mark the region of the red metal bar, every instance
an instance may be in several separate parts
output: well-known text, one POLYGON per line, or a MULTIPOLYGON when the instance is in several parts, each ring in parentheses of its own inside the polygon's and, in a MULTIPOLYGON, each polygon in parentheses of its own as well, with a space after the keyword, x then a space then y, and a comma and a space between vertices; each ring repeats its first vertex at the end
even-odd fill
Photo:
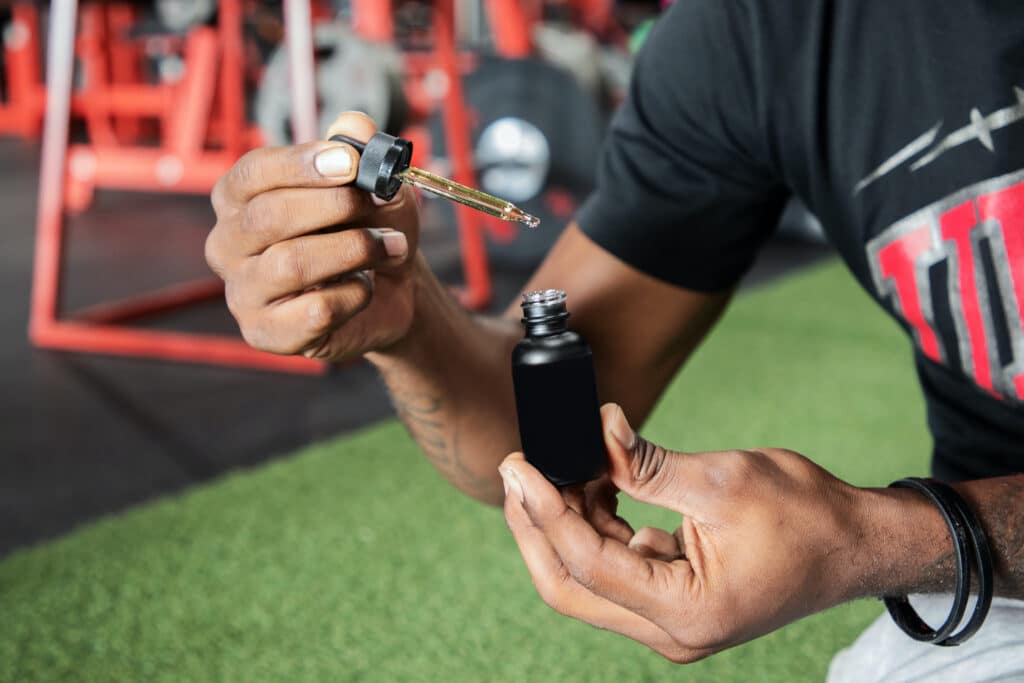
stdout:
POLYGON ((142 84, 119 84, 107 86, 99 96, 88 93, 75 94, 72 98, 72 108, 84 112, 90 108, 97 109, 101 106, 108 112, 115 112, 126 118, 161 117, 169 110, 173 110, 174 97, 172 88, 142 84))
POLYGON ((75 321, 99 324, 107 324, 126 321, 154 315, 175 309, 187 304, 223 297, 224 285, 221 280, 214 278, 205 279, 173 285, 141 295, 121 300, 99 304, 75 311, 74 317, 75 321))
POLYGON ((320 374, 326 371, 327 364, 297 356, 280 356, 256 350, 238 339, 229 337, 149 330, 63 321, 51 323, 36 330, 33 340, 38 347, 102 354, 221 365, 256 369, 285 371, 304 374, 320 374))
POLYGON ((236 158, 244 154, 246 129, 244 84, 245 80, 244 49, 242 39, 242 9, 240 0, 221 0, 219 8, 219 31, 221 47, 221 65, 218 97, 220 106, 221 142, 225 151, 236 158))
MULTIPOLYGON (((51 5, 47 73, 47 102, 40 173, 37 232, 29 329, 30 338, 36 346, 47 348, 214 364, 312 374, 323 372, 327 364, 299 357, 274 355, 254 350, 239 339, 219 336, 137 329, 90 323, 58 320, 61 251, 63 232, 62 203, 74 56, 73 48, 77 9, 77 0, 54 0, 51 5)), ((215 293, 211 284, 190 283, 86 311, 94 319, 120 319, 165 309, 173 305, 215 293)), ((223 170, 226 154, 202 156, 217 159, 223 170)), ((96 156, 97 167, 103 167, 104 156, 96 156)), ((150 158, 149 167, 160 166, 150 158)), ((157 156, 164 152, 152 150, 157 156)))
POLYGON ((492 35, 498 55, 511 59, 524 58, 531 55, 532 51, 531 24, 526 10, 519 0, 487 0, 486 6, 492 35))
MULTIPOLYGON (((155 147, 118 147, 100 148, 76 145, 71 148, 69 174, 70 185, 142 191, 160 191, 204 194, 210 191, 220 176, 233 164, 237 157, 221 151, 207 152, 182 157, 155 147)), ((76 186, 71 194, 79 191, 76 186)))
MULTIPOLYGON (((454 9, 452 0, 437 0, 434 5, 434 49, 439 68, 447 75, 447 86, 442 113, 446 143, 452 166, 452 176, 455 181, 470 186, 476 185, 470 139, 470 123, 465 104, 454 37, 454 9)), ((491 296, 491 283, 483 227, 477 211, 458 203, 455 208, 459 226, 461 251, 466 285, 462 297, 463 304, 476 310, 487 305, 491 296)))
MULTIPOLYGON (((134 8, 131 4, 123 2, 110 2, 105 5, 108 38, 106 47, 109 55, 111 85, 117 88, 127 85, 136 85, 142 82, 141 63, 141 52, 137 41, 129 40, 128 35, 135 18, 134 8)), ((111 109, 114 114, 113 123, 120 142, 137 142, 141 135, 142 123, 138 116, 111 104, 111 109)))
POLYGON ((217 72, 218 42, 215 30, 205 27, 198 27, 191 31, 186 42, 185 55, 186 71, 176 95, 176 108, 168 129, 164 131, 164 147, 183 158, 190 156, 203 148, 213 102, 217 72))
POLYGON ((351 4, 353 29, 367 39, 387 42, 392 40, 394 32, 393 14, 390 0, 352 0, 351 4))
POLYGON ((87 3, 82 7, 80 33, 77 43, 77 53, 82 66, 83 82, 80 92, 90 141, 96 146, 109 146, 116 145, 117 141, 104 97, 109 85, 105 7, 97 3, 87 3))

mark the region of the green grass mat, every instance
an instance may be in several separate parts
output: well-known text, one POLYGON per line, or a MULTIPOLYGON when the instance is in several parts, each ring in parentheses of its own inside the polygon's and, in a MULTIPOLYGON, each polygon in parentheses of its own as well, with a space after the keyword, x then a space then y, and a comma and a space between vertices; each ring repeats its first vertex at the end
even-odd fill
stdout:
MULTIPOLYGON (((678 668, 633 642, 557 616, 539 601, 499 513, 455 494, 428 466, 399 424, 392 421, 302 451, 291 457, 92 524, 52 543, 14 554, 0 563, 0 681, 247 681, 657 681, 797 681, 822 679, 830 658, 882 610, 875 600, 846 605, 691 666, 678 668)), ((901 475, 926 473, 929 443, 907 341, 835 263, 740 297, 720 326, 672 386, 644 431, 653 439, 679 449, 780 445, 800 450, 843 477, 862 484, 883 484, 901 475)), ((627 503, 625 516, 672 527, 674 516, 627 503)))

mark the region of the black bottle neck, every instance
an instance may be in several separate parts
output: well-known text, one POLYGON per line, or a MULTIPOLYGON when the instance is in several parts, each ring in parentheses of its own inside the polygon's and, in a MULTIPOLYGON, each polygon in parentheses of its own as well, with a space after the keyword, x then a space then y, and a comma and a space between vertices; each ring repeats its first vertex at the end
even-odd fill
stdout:
MULTIPOLYGON (((522 322, 525 327, 526 336, 530 338, 545 337, 568 331, 567 321, 569 314, 566 307, 566 299, 563 291, 544 296, 537 296, 538 293, 528 294, 522 303, 523 315, 522 322)), ((552 293, 557 290, 547 290, 552 293)))

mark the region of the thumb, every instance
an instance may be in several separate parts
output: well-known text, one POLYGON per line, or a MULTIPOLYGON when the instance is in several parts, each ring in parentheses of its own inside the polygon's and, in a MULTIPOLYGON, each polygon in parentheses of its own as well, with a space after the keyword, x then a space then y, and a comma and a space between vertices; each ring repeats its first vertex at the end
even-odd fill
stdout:
POLYGON ((621 407, 610 402, 601 408, 606 448, 608 452, 611 479, 618 488, 636 500, 666 508, 685 514, 700 504, 700 498, 704 497, 706 484, 701 461, 697 455, 685 454, 669 450, 648 441, 636 433, 630 425, 621 407))

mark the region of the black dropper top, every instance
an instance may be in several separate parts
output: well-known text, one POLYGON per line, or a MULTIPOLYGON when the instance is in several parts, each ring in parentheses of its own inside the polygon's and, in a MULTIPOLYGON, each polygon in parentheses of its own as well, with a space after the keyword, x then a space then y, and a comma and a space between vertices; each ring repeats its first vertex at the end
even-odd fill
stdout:
POLYGON ((548 289, 524 293, 521 305, 524 316, 521 320, 525 326, 527 336, 533 337, 557 334, 567 330, 567 319, 569 315, 566 305, 567 296, 563 290, 553 289, 548 289))
POLYGON ((383 132, 376 132, 366 144, 344 135, 333 135, 328 140, 341 142, 351 145, 360 153, 360 157, 355 184, 358 188, 367 191, 384 200, 391 200, 401 187, 402 182, 398 175, 410 166, 413 146, 411 141, 393 136, 383 132))

